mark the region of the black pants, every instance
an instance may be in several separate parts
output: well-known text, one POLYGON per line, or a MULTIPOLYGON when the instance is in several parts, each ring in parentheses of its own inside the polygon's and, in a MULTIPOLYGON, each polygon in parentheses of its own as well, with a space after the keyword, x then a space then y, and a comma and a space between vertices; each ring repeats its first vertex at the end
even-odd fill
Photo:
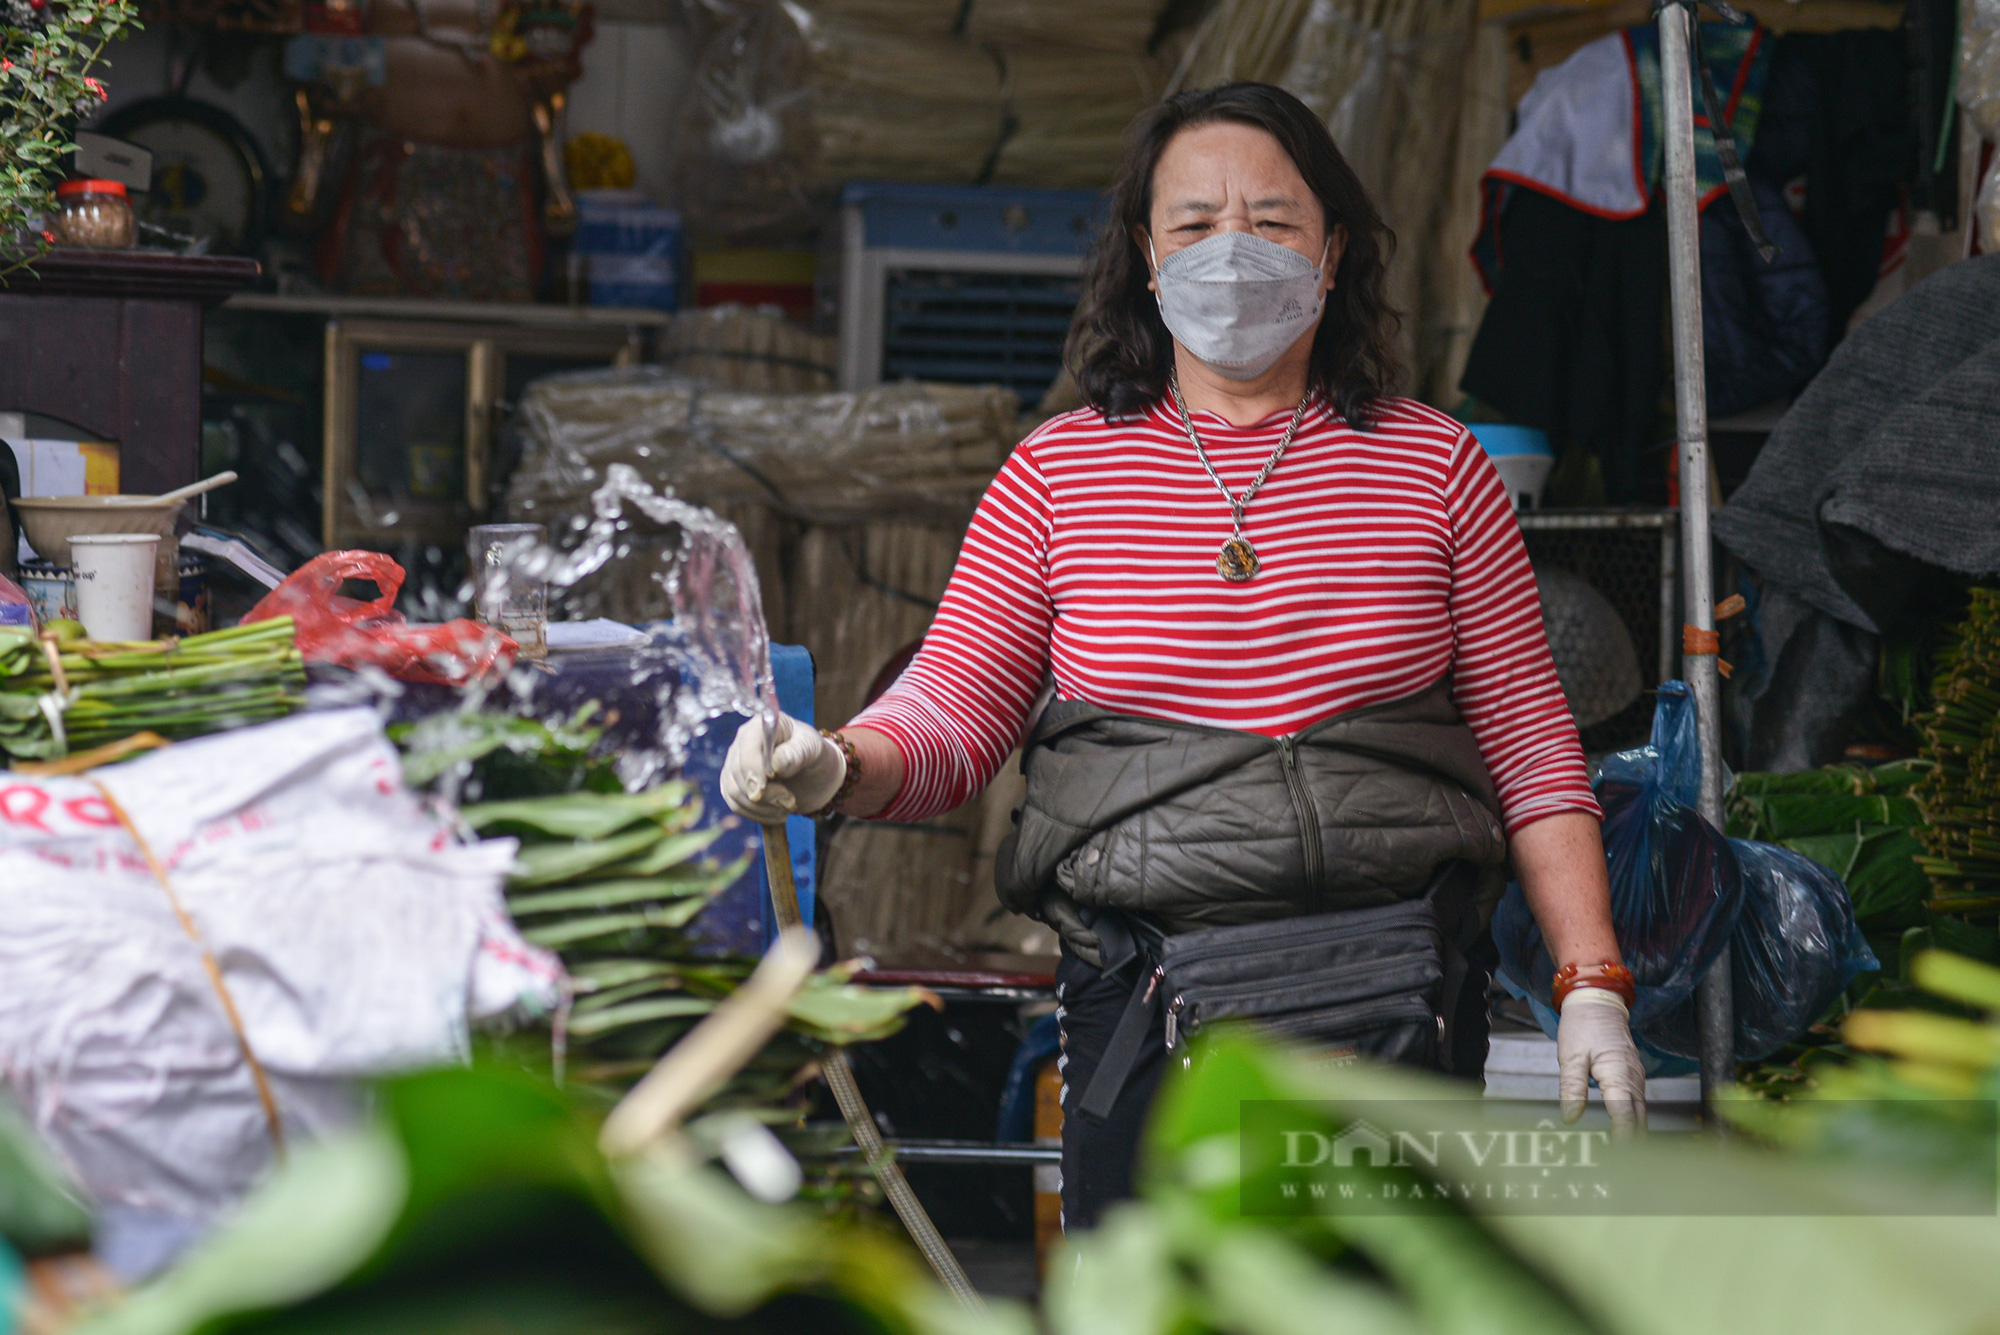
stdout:
MULTIPOLYGON (((1108 976, 1064 949, 1056 974, 1064 1109, 1061 1157, 1063 1225, 1066 1232, 1093 1228, 1106 1207, 1133 1194, 1133 1173, 1140 1137, 1166 1063, 1163 1008, 1155 1008, 1147 1035, 1127 1081, 1108 1117, 1098 1122, 1075 1111, 1102 1058, 1133 989, 1132 967, 1108 976)), ((1490 936, 1484 934, 1467 955, 1469 971, 1458 1001, 1453 1032, 1453 1071, 1483 1073, 1488 1043, 1487 984, 1494 957, 1490 936)))

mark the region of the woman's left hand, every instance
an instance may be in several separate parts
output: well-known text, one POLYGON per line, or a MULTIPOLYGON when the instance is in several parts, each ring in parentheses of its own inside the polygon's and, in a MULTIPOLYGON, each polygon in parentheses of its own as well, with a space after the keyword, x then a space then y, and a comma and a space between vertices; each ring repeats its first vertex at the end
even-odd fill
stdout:
MULTIPOLYGON (((1607 867, 1597 818, 1570 810, 1545 817, 1516 831, 1509 844, 1517 877, 1553 958, 1560 964, 1585 966, 1622 961, 1611 917, 1607 867)), ((1577 1121, 1584 1109, 1589 1079, 1596 1078, 1616 1133, 1629 1134, 1644 1128, 1644 1070, 1631 1033, 1628 1009, 1619 994, 1597 987, 1573 988, 1564 998, 1557 1035, 1561 1110, 1564 1121, 1577 1121)))
POLYGON ((1563 998, 1557 1035, 1561 1116, 1565 1122, 1576 1122, 1584 1111, 1589 1080, 1596 1079, 1616 1136, 1631 1135, 1646 1129, 1645 1071, 1631 1034, 1628 1009, 1619 994, 1600 988, 1576 988, 1563 998))

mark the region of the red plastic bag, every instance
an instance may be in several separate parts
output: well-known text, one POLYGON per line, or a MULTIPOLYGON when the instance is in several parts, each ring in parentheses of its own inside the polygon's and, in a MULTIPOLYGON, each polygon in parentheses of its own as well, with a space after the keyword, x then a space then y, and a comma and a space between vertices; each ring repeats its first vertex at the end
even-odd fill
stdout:
POLYGON ((376 667, 398 680, 458 686, 511 665, 519 648, 509 636, 464 618, 436 626, 412 627, 392 607, 406 575, 402 567, 388 556, 371 551, 347 550, 320 554, 284 580, 242 618, 244 624, 287 615, 294 619, 295 642, 306 660, 353 668, 376 667), (379 598, 365 603, 337 592, 347 579, 371 580, 380 590, 379 598))

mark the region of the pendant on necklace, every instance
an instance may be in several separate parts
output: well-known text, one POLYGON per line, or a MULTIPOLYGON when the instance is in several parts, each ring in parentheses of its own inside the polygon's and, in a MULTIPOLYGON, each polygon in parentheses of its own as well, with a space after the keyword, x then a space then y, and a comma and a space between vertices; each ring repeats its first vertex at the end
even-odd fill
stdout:
POLYGON ((1247 582, 1256 575, 1260 567, 1260 560, 1249 541, 1239 535, 1233 536, 1222 544, 1216 562, 1218 572, 1225 581, 1233 583, 1247 582))

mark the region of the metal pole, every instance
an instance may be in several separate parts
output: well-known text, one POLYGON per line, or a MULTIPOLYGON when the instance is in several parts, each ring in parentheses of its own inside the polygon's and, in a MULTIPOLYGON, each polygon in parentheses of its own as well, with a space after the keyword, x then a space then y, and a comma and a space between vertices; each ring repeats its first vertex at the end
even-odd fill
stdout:
POLYGON ((1673 527, 1662 523, 1660 537, 1660 618, 1657 679, 1662 682, 1674 678, 1680 657, 1679 643, 1678 586, 1679 581, 1678 556, 1679 535, 1673 527))
MULTIPOLYGON (((1670 1, 1659 9, 1661 82, 1664 107, 1665 197, 1678 428, 1681 534, 1680 555, 1685 581, 1684 613, 1687 624, 1704 633, 1714 629, 1708 450, 1704 378, 1699 241, 1690 50, 1692 10, 1670 1)), ((1733 1005, 1730 955, 1726 946, 1697 988, 1696 1001, 1701 1047, 1700 1091, 1705 1106, 1711 1106, 1716 1093, 1734 1080, 1733 1005)), ((1684 654, 1683 669, 1697 706, 1702 768, 1699 814, 1719 828, 1723 825, 1717 657, 1712 652, 1684 654)))

